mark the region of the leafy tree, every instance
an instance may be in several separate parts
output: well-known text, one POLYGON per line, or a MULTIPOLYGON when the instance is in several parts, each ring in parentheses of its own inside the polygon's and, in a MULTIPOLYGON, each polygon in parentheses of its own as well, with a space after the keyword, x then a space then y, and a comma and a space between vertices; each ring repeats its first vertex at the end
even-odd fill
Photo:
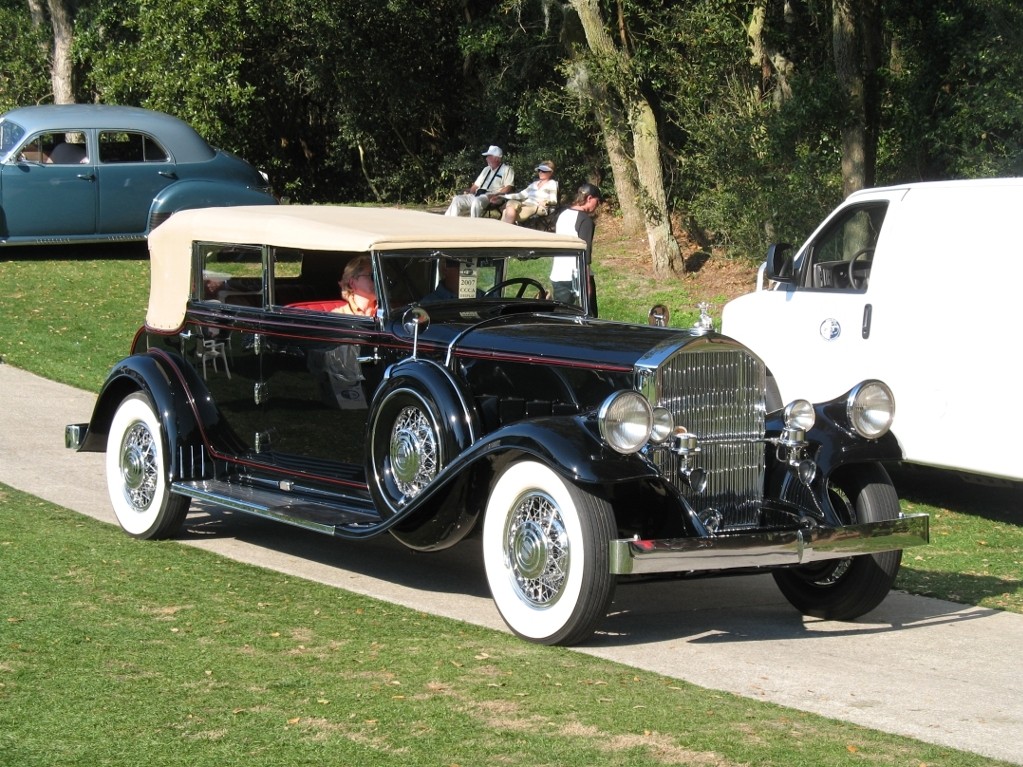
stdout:
POLYGON ((26 12, 24 0, 0 0, 0 25, 6 32, 0 40, 0 114, 14 107, 43 102, 49 98, 51 89, 48 51, 49 29, 40 29, 26 12))
POLYGON ((478 172, 483 147, 500 144, 522 177, 539 159, 554 158, 566 194, 582 179, 615 187, 624 222, 646 232, 655 266, 662 274, 682 269, 670 222, 679 221, 703 243, 758 257, 769 240, 801 238, 847 191, 865 184, 1023 172, 1023 104, 1016 83, 1023 79, 1023 7, 1011 0, 392 0, 0 0, 0 16, 8 33, 0 44, 0 107, 69 99, 58 87, 72 82, 72 99, 145 106, 178 114, 218 145, 239 153, 269 172, 278 191, 297 201, 440 202, 478 172), (60 66, 59 43, 70 39, 68 25, 53 25, 55 8, 74 21, 74 71, 60 66))

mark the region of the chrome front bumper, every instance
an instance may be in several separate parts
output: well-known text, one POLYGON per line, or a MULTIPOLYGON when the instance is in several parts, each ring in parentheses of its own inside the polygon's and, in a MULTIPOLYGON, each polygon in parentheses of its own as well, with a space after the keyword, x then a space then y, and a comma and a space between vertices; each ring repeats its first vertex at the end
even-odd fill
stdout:
POLYGON ((929 540, 929 517, 924 513, 886 521, 832 528, 779 532, 724 535, 712 538, 684 538, 651 540, 629 539, 612 540, 610 548, 610 573, 623 575, 671 572, 707 571, 795 565, 902 549, 927 544, 929 540))

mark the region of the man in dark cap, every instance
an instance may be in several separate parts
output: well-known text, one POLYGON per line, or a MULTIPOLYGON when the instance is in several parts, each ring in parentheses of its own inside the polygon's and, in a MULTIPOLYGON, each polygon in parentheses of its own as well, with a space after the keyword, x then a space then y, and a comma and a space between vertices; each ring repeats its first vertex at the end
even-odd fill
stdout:
MULTIPOLYGON (((595 284, 591 268, 593 239, 595 227, 593 215, 603 198, 598 187, 590 183, 583 183, 578 188, 571 205, 559 214, 555 227, 555 233, 579 236, 586 244, 585 265, 585 274, 580 276, 579 285, 585 285, 589 295, 589 307, 591 316, 597 316, 597 304, 595 284)), ((573 288, 572 266, 569 259, 555 259, 550 279, 551 279, 555 299, 567 303, 578 303, 573 288)))

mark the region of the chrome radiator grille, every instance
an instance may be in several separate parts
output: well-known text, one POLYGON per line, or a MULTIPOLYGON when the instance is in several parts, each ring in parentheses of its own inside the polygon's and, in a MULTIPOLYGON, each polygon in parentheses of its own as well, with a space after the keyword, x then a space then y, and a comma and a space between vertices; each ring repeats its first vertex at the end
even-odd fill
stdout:
POLYGON ((656 450, 651 457, 664 473, 682 492, 711 530, 721 532, 756 527, 759 522, 765 466, 764 442, 766 373, 763 365, 741 348, 706 343, 687 347, 662 361, 644 383, 644 392, 651 402, 667 408, 673 415, 675 423, 698 437, 702 449, 693 465, 706 469, 708 476, 707 488, 700 494, 694 493, 679 473, 681 458, 668 450, 656 450))

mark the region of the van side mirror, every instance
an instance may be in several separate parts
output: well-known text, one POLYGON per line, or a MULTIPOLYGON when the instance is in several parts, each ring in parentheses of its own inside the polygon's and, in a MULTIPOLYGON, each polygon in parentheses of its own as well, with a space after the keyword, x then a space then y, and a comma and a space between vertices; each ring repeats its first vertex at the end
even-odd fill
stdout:
POLYGON ((786 252, 792 248, 790 243, 772 243, 768 248, 766 260, 766 276, 768 280, 780 283, 795 283, 793 258, 786 252))

